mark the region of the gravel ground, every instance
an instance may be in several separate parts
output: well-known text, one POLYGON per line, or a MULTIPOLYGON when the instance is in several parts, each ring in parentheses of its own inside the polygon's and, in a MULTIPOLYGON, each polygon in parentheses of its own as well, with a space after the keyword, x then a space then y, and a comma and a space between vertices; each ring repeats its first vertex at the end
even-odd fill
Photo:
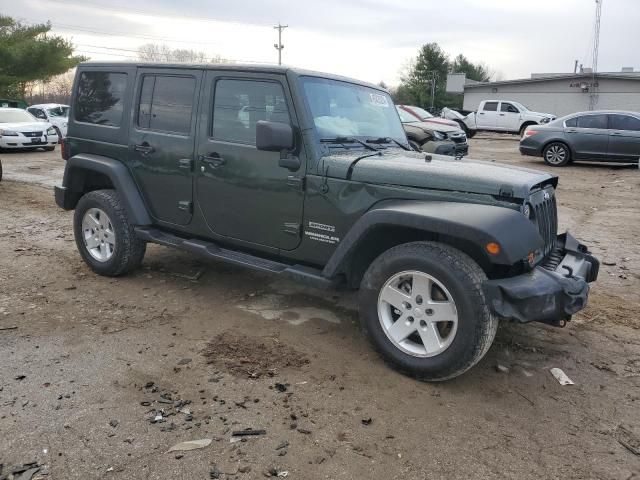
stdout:
MULTIPOLYGON (((41 468, 34 478, 65 479, 154 479, 259 478, 284 472, 292 479, 438 479, 471 478, 508 479, 572 478, 629 480, 640 476, 640 256, 637 249, 640 227, 637 203, 640 174, 636 166, 574 165, 553 171, 559 175, 560 222, 607 262, 593 288, 590 306, 563 329, 536 324, 501 326, 493 348, 478 366, 462 377, 443 384, 420 383, 391 371, 360 335, 353 294, 315 291, 274 277, 221 264, 205 263, 181 252, 150 245, 142 270, 120 279, 97 277, 84 265, 76 251, 71 226, 72 214, 56 208, 50 186, 60 181, 63 164, 57 152, 2 153, 5 176, 0 186, 0 462, 8 473, 14 466, 36 462, 41 468), (173 444, 197 439, 212 439, 208 447, 184 452, 167 452, 173 444), (576 385, 561 387, 548 371, 553 367, 562 368, 576 385), (266 432, 232 443, 232 432, 251 428, 266 432)), ((542 160, 520 157, 514 137, 484 135, 472 139, 471 156, 544 170, 542 160)))

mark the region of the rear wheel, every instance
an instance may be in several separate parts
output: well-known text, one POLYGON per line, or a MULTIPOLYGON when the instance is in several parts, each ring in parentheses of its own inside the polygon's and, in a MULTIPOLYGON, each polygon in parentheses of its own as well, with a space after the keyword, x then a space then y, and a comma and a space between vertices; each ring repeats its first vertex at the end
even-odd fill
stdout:
POLYGON ((136 237, 133 226, 129 222, 126 211, 121 203, 118 193, 113 190, 97 190, 84 195, 79 201, 74 214, 74 232, 77 247, 84 261, 96 273, 106 276, 118 276, 133 270, 141 264, 146 250, 146 243, 136 237))
POLYGON ((490 313, 482 288, 486 276, 477 264, 464 253, 445 245, 429 242, 414 242, 392 248, 376 259, 365 273, 360 290, 360 311, 364 329, 372 343, 387 361, 400 371, 424 380, 433 381, 446 380, 460 375, 477 363, 487 352, 495 336, 499 320, 490 313))
POLYGON ((544 160, 547 165, 555 167, 559 167, 567 165, 571 160, 571 153, 567 145, 563 143, 559 142, 554 142, 545 147, 543 152, 543 156, 544 160))

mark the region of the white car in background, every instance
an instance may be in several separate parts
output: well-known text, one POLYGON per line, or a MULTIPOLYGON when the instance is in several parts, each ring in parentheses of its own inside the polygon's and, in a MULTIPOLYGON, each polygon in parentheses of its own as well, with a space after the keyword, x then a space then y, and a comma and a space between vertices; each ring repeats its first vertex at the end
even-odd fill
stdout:
POLYGON ((17 108, 0 108, 0 150, 5 149, 33 149, 42 148, 48 151, 54 150, 59 138, 56 130, 51 123, 37 119, 31 114, 25 110, 17 108))
POLYGON ((38 119, 48 121, 56 130, 60 139, 66 137, 69 111, 70 107, 67 105, 50 103, 46 104, 33 105, 27 108, 27 111, 38 119))

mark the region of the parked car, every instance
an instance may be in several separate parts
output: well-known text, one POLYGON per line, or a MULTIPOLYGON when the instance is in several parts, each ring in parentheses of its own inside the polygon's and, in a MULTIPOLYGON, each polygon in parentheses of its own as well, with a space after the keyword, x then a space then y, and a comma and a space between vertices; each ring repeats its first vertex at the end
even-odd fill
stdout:
POLYGON ((443 124, 437 124, 430 122, 423 122, 404 109, 396 107, 406 134, 411 146, 416 150, 425 152, 458 157, 459 156, 464 156, 468 154, 468 145, 467 138, 464 132, 456 126, 452 126, 443 124))
POLYGON ((31 114, 25 110, 16 108, 0 108, 0 150, 5 149, 32 149, 42 148, 48 151, 54 150, 59 138, 55 129, 49 122, 38 120, 31 114))
POLYGON ((458 126, 457 122, 432 115, 431 113, 424 109, 416 106, 397 105, 397 107, 411 114, 421 121, 427 123, 432 123, 437 126, 442 125, 446 125, 455 127, 459 127, 458 126))
POLYGON ((591 111, 572 114, 553 121, 547 125, 529 126, 520 142, 520 152, 524 155, 542 156, 546 164, 555 167, 564 166, 573 161, 585 160, 610 162, 635 163, 640 161, 640 113, 623 111, 591 111))
POLYGON ((49 103, 51 104, 47 104, 33 105, 27 108, 27 111, 39 119, 47 121, 52 124, 58 135, 61 141, 66 136, 67 132, 69 105, 49 103))
POLYGON ((83 63, 77 67, 67 141, 63 142, 63 158, 67 159, 62 185, 55 188, 55 200, 62 209, 74 210, 73 227, 78 253, 93 272, 113 278, 139 268, 150 242, 317 286, 358 289, 361 322, 375 348, 397 369, 426 380, 446 380, 466 372, 484 356, 494 339, 500 318, 517 322, 537 321, 560 326, 587 304, 589 285, 598 276, 598 261, 568 233, 557 235, 556 177, 543 172, 483 162, 459 161, 436 155, 429 159, 410 148, 389 92, 374 85, 342 77, 279 66, 97 63, 83 63), (242 107, 247 105, 248 123, 241 121, 242 107))
POLYGON ((468 135, 474 134, 478 131, 488 131, 514 133, 521 135, 528 126, 547 123, 557 118, 551 114, 535 112, 530 110, 519 102, 499 100, 485 100, 480 103, 477 112, 444 108, 440 116, 458 122, 468 135))

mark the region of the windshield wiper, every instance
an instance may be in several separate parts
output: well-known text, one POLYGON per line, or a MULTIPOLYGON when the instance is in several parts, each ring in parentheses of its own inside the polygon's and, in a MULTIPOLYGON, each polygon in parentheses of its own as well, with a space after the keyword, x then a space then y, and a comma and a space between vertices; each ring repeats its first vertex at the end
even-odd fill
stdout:
POLYGON ((370 150, 377 152, 380 150, 369 145, 363 141, 356 138, 350 137, 335 137, 333 138, 324 138, 320 140, 321 143, 342 144, 357 143, 361 145, 370 150))
POLYGON ((404 145, 400 142, 392 138, 388 137, 379 137, 381 138, 374 139, 370 139, 366 141, 367 143, 378 144, 394 143, 405 150, 409 150, 411 149, 404 145))

